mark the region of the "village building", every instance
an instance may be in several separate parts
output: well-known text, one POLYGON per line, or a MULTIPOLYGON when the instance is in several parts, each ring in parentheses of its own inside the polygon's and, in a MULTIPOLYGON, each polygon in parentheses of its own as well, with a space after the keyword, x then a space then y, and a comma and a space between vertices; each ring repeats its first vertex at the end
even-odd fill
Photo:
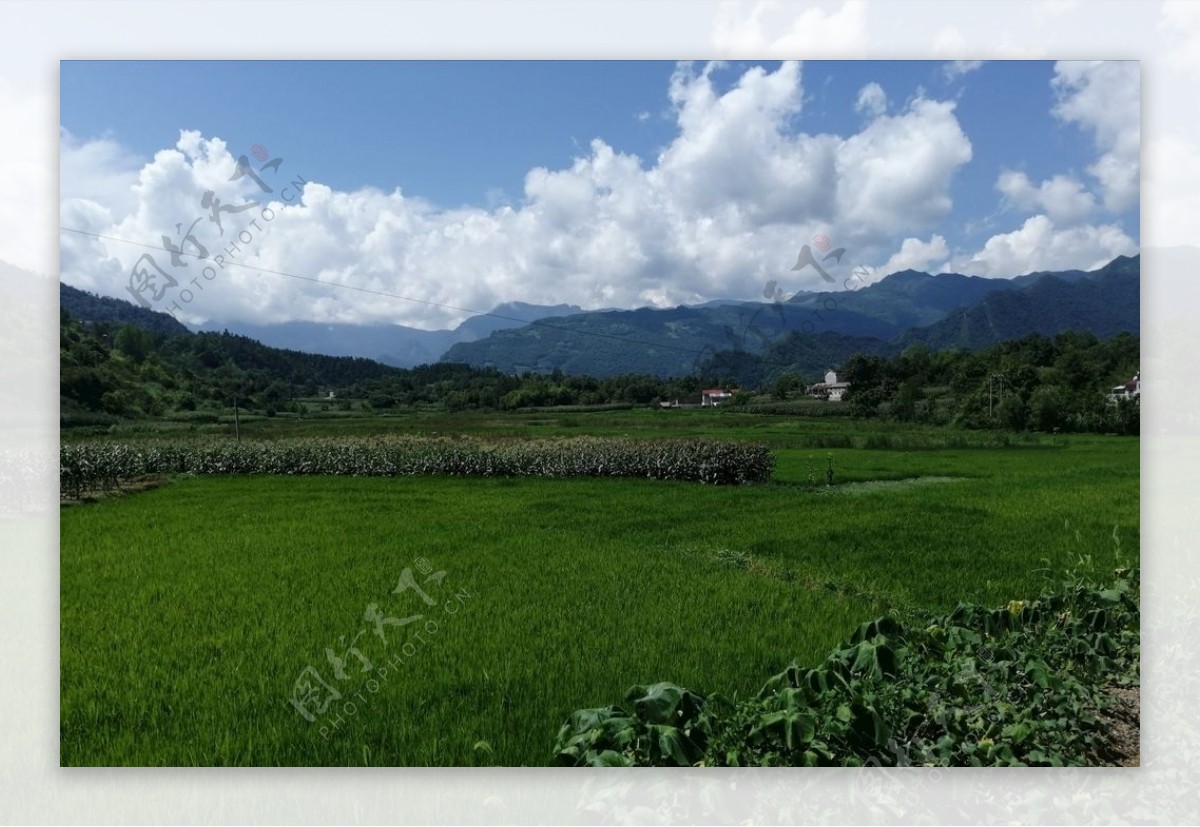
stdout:
POLYGON ((1109 401, 1115 404, 1122 400, 1136 400, 1140 401, 1140 369, 1129 381, 1121 385, 1114 386, 1108 396, 1109 401))
POLYGON ((702 391, 701 405, 706 407, 711 406, 715 407, 731 399, 733 394, 729 390, 718 388, 710 388, 702 391))
POLYGON ((841 401, 851 384, 847 382, 839 381, 835 371, 829 370, 825 375, 823 382, 812 385, 807 388, 807 394, 812 397, 836 402, 841 401))

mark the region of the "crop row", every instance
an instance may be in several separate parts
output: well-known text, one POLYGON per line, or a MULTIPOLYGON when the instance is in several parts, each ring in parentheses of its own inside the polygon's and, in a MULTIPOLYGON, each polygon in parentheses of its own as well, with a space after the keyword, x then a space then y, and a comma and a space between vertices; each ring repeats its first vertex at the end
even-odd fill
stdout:
POLYGON ((730 442, 665 440, 651 441, 593 437, 530 441, 492 441, 414 437, 358 439, 317 439, 246 443, 221 441, 193 444, 146 444, 82 443, 60 447, 60 494, 74 499, 86 492, 113 488, 125 481, 145 476, 177 473, 372 476, 446 475, 496 477, 525 476, 549 477, 602 476, 696 481, 707 484, 735 484, 768 481, 774 469, 774 457, 767 446, 730 442))

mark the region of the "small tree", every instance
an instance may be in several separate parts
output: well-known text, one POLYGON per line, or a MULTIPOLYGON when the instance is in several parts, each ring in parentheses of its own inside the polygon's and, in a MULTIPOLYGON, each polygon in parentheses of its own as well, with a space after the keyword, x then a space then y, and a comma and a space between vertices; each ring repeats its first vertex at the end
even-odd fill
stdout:
POLYGON ((145 360, 153 346, 152 336, 148 332, 132 325, 124 325, 117 332, 114 343, 117 350, 128 357, 134 362, 139 364, 145 360))
POLYGON ((773 396, 780 401, 787 399, 788 394, 796 390, 800 383, 796 376, 790 373, 784 373, 775 380, 773 387, 773 396))
POLYGON ((1026 426, 1028 415, 1027 406, 1018 394, 1006 394, 1001 399, 996 408, 996 417, 1000 427, 1010 430, 1017 431, 1023 430, 1026 426))

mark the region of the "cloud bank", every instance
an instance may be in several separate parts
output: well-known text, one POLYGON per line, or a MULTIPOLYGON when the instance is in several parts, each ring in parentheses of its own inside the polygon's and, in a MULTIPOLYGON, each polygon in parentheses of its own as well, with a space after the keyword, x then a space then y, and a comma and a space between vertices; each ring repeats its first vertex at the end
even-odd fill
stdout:
MULTIPOLYGON (((274 170, 250 160, 264 187, 239 172, 237 151, 219 137, 183 130, 177 143, 142 164, 109 140, 82 141, 63 133, 61 225, 148 246, 62 232, 61 264, 64 281, 101 293, 128 298, 129 272, 146 253, 192 291, 176 312, 182 320, 393 322, 428 328, 442 327, 509 300, 602 307, 671 306, 722 297, 754 297, 795 260, 797 249, 821 232, 881 272, 951 263, 985 275, 1013 275, 1060 261, 1079 267, 1111 251, 1129 252, 1134 243, 1116 227, 1077 224, 1099 206, 1077 181, 1057 178, 1035 185, 1019 172, 1002 176, 1001 195, 1013 209, 1040 211, 1018 229, 996 236, 979 251, 954 254, 943 235, 928 235, 952 210, 951 186, 956 172, 972 159, 972 147, 955 114, 955 102, 919 96, 892 108, 878 83, 862 88, 855 103, 865 122, 853 135, 813 134, 803 131, 804 88, 801 64, 786 61, 773 72, 756 66, 720 85, 731 71, 718 63, 678 65, 666 90, 677 133, 654 159, 623 153, 597 137, 566 169, 533 168, 525 176, 523 197, 516 205, 446 209, 398 190, 335 191, 320 181, 320 170, 292 169, 285 157, 274 170), (194 260, 172 271, 164 242, 190 249, 187 231, 212 254, 250 236, 226 261, 319 279, 324 285, 228 265, 197 281, 205 265, 194 260), (252 211, 217 213, 223 227, 212 220, 211 199, 227 208, 257 202, 252 211), (286 199, 282 186, 300 177, 307 180, 286 199)), ((1098 110, 1093 100, 1111 87, 1127 92, 1128 78, 1101 66, 1063 67, 1055 78, 1058 116, 1093 135, 1099 158, 1091 169, 1104 205, 1124 203, 1130 196, 1129 142, 1138 138, 1118 117, 1098 110)), ((814 271, 790 274, 789 290, 820 289, 824 284, 814 271)))

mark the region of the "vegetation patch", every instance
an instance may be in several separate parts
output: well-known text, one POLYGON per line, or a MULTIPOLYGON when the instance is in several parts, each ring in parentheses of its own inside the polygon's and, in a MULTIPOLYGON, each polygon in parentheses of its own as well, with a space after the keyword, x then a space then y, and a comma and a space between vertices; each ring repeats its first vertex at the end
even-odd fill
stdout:
POLYGON ((1111 687, 1137 685, 1139 657, 1139 570, 1117 569, 1115 580, 1103 587, 1077 580, 1055 593, 993 609, 963 603, 945 616, 916 612, 900 617, 884 616, 863 625, 816 668, 805 669, 795 663, 766 682, 757 697, 737 703, 716 694, 707 696, 668 682, 633 687, 626 696, 627 705, 577 710, 560 730, 554 754, 557 764, 582 766, 1054 766, 1103 764, 1130 753, 1130 703, 1111 687), (1111 727, 1113 718, 1124 721, 1124 729, 1111 727))
POLYGON ((903 606, 895 597, 865 588, 860 581, 851 581, 830 577, 820 577, 802 569, 789 566, 779 560, 751 554, 744 551, 726 548, 710 549, 689 546, 685 547, 670 547, 663 549, 663 553, 685 555, 697 560, 736 570, 750 575, 784 582, 811 592, 825 594, 842 601, 849 600, 861 601, 874 611, 896 611, 903 606))
MULTIPOLYGON (((133 421, 214 427, 238 410, 244 424, 253 419, 371 419, 392 414, 529 411, 615 414, 632 406, 648 408, 661 419, 680 419, 708 387, 736 389, 726 408, 761 416, 954 426, 947 434, 926 433, 907 446, 845 434, 809 447, 930 450, 978 446, 959 431, 982 431, 1024 442, 1030 431, 1138 434, 1141 408, 1136 400, 1111 401, 1106 393, 1140 369, 1140 339, 1127 331, 1103 340, 1088 332, 1065 331, 1052 337, 1033 334, 976 350, 914 341, 903 347, 865 338, 789 333, 757 355, 743 350, 721 352, 693 365, 704 344, 698 340, 696 354, 664 351, 685 361, 665 373, 657 355, 642 347, 589 376, 578 362, 567 373, 515 368, 510 372, 446 362, 403 370, 359 358, 322 356, 272 348, 244 336, 180 331, 169 317, 147 330, 123 313, 107 321, 82 322, 64 310, 60 323, 60 421, 65 430, 98 429, 133 421), (843 403, 813 399, 805 389, 832 365, 851 386, 843 403), (662 411, 660 403, 685 405, 662 411)), ((86 304, 74 310, 93 316, 86 304)))
POLYGON ((743 443, 675 440, 647 441, 589 437, 534 441, 502 441, 409 437, 369 439, 323 439, 245 443, 218 441, 183 445, 174 443, 77 443, 60 447, 60 494, 76 500, 86 491, 111 489, 139 477, 171 473, 372 476, 448 475, 452 476, 629 477, 693 481, 718 485, 767 481, 774 470, 774 458, 768 446, 743 443))
POLYGON ((159 475, 146 475, 127 479, 121 479, 110 485, 98 483, 96 487, 81 486, 68 494, 64 492, 61 501, 62 505, 78 505, 84 503, 93 503, 155 489, 171 482, 171 477, 159 475))
POLYGON ((842 484, 828 488, 831 493, 855 495, 952 483, 961 482, 969 478, 963 477, 929 476, 923 476, 896 480, 874 480, 842 484))
MULTIPOLYGON (((634 440, 740 440, 770 444, 778 465, 771 484, 723 485, 631 478, 196 474, 152 491, 63 509, 61 521, 61 760, 64 765, 344 766, 365 763, 392 765, 539 765, 552 761, 558 728, 576 707, 623 706, 628 687, 664 678, 744 703, 792 662, 815 668, 863 623, 883 615, 911 617, 915 607, 946 615, 961 601, 991 606, 1039 596, 1090 552, 1097 558, 1088 575, 1103 578, 1112 558, 1097 551, 1111 538, 1125 560, 1139 558, 1138 440, 1062 434, 1059 448, 1016 447, 933 451, 834 450, 835 491, 845 483, 930 476, 967 477, 960 483, 890 489, 886 495, 843 497, 803 491, 810 463, 824 492, 828 456, 794 443, 809 433, 878 433, 903 437, 906 428, 877 420, 794 421, 696 409, 659 416, 657 411, 580 415, 584 434, 634 440), (345 681, 334 674, 325 649, 343 653, 356 634, 362 654, 381 668, 418 628, 386 626, 387 647, 363 618, 370 602, 397 619, 424 610, 415 593, 393 594, 401 571, 420 557, 447 573, 442 589, 426 588, 439 603, 463 590, 473 595, 414 658, 374 693, 338 726, 305 720, 286 702, 301 671, 312 666, 349 701, 371 676, 347 657, 345 681)), ((463 431, 492 444, 501 430, 535 442, 565 436, 558 423, 528 425, 524 416, 475 414, 364 419, 338 426, 356 428, 463 431)), ((286 422, 276 418, 253 424, 251 441, 287 444, 333 432, 329 421, 286 422)), ((111 442, 152 446, 163 440, 149 431, 125 437, 122 425, 111 442)), ((172 442, 198 450, 214 440, 200 435, 172 442)), ((905 425, 918 439, 927 428, 905 425)))

